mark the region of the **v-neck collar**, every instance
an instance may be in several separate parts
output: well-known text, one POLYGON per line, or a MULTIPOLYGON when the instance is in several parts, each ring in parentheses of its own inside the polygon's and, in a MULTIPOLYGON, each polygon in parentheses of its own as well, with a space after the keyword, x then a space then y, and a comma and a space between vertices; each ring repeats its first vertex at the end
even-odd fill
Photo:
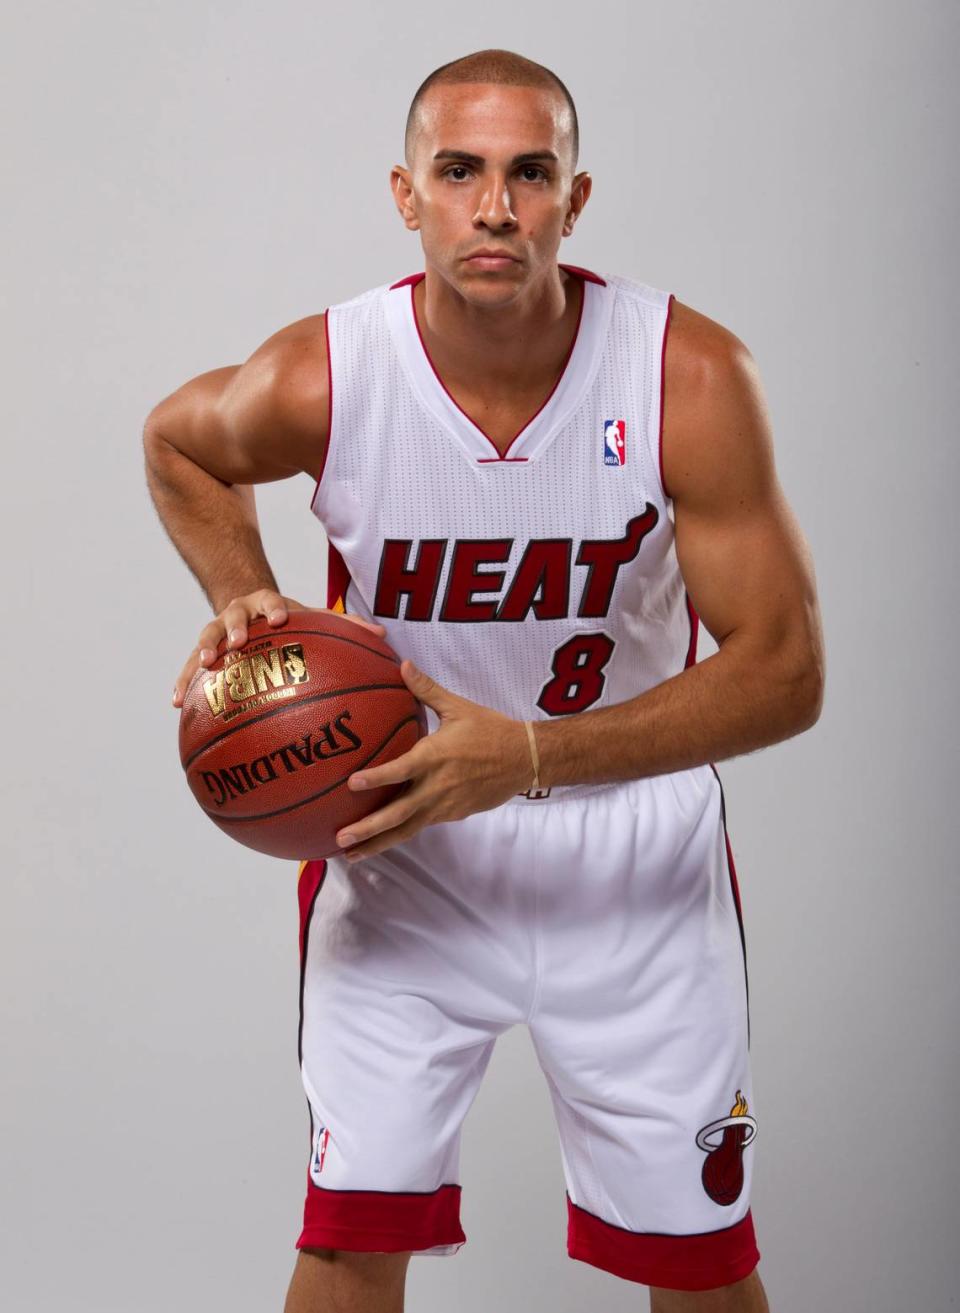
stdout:
POLYGON ((614 291, 597 275, 573 266, 559 266, 582 280, 583 286, 578 320, 571 346, 555 385, 541 406, 514 437, 502 456, 491 438, 466 414, 448 391, 431 360, 418 324, 414 300, 415 287, 426 276, 421 272, 392 285, 386 296, 387 319, 400 357, 421 402, 440 424, 454 435, 472 460, 483 466, 524 463, 539 456, 579 404, 596 375, 612 311, 614 291))

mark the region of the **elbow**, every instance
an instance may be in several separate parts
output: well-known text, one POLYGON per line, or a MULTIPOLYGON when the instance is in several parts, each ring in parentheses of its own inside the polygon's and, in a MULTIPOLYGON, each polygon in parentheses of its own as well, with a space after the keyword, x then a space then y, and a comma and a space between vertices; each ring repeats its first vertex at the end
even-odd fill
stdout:
POLYGON ((159 487, 167 488, 182 479, 185 466, 183 454, 170 436, 171 418, 169 411, 164 411, 164 404, 160 403, 149 414, 143 424, 142 443, 147 481, 152 493, 159 487))
POLYGON ((789 735, 795 735, 811 729, 819 720, 823 710, 825 685, 825 653, 822 629, 816 605, 812 604, 781 630, 775 661, 780 671, 785 718, 789 723, 789 735))
POLYGON ((809 648, 801 659, 794 664, 789 681, 789 691, 786 699, 789 709, 792 734, 799 734, 812 728, 819 721, 823 708, 825 684, 825 670, 822 650, 818 648, 809 648))
POLYGON ((162 427, 162 406, 157 405, 148 415, 143 425, 142 440, 144 451, 148 464, 162 457, 164 450, 169 451, 170 447, 163 434, 162 427))
POLYGON ((145 463, 148 479, 155 475, 162 464, 164 453, 170 450, 162 435, 156 408, 147 417, 144 423, 142 433, 142 443, 145 463))
POLYGON ((825 682, 822 662, 808 667, 803 683, 803 693, 799 700, 800 710, 800 721, 798 732, 803 732, 812 728, 819 720, 823 710, 825 682))
POLYGON ((818 640, 795 634, 780 634, 778 642, 750 651, 745 659, 749 685, 754 689, 756 713, 765 729, 768 745, 795 736, 812 728, 818 721, 823 710, 825 675, 822 645, 818 640))
POLYGON ((186 466, 183 457, 166 435, 167 417, 162 415, 161 407, 156 407, 147 417, 143 425, 142 440, 145 478, 148 491, 158 511, 170 498, 183 494, 186 466))

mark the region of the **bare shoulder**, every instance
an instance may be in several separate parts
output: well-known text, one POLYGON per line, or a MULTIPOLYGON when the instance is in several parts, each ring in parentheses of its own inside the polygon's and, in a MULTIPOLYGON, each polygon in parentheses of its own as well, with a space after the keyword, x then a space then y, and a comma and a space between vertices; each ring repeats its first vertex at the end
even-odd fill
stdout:
POLYGON ((322 466, 329 429, 329 383, 325 316, 317 313, 284 326, 265 340, 237 370, 225 389, 221 404, 225 415, 233 419, 235 428, 247 430, 251 436, 262 434, 278 456, 281 452, 289 464, 314 476, 322 466))
POLYGON ((703 490, 720 496, 738 488, 744 482, 767 483, 774 478, 773 449, 769 418, 756 363, 746 344, 729 329, 677 300, 673 301, 664 362, 663 455, 664 484, 673 497, 697 498, 703 490))
POLYGON ((743 342, 730 329, 674 298, 671 310, 670 323, 667 342, 666 368, 669 382, 676 382, 683 390, 708 383, 717 370, 728 368, 739 354, 750 355, 743 342))
POLYGON ((317 314, 303 318, 283 327, 266 339, 241 366, 235 379, 239 388, 256 388, 276 411, 278 419, 294 424, 304 423, 313 428, 320 414, 327 410, 329 390, 325 315, 317 314))
POLYGON ((315 477, 323 464, 329 428, 329 393, 325 323, 322 313, 293 322, 268 337, 242 364, 215 369, 191 379, 157 405, 146 420, 144 441, 155 449, 173 448, 225 482, 254 483, 269 481, 305 472, 315 477))

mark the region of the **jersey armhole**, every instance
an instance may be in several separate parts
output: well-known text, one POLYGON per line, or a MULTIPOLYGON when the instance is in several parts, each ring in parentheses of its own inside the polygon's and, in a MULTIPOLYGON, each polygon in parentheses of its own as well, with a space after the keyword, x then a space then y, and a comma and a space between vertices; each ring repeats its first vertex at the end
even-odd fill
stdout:
POLYGON ((665 366, 667 342, 671 320, 672 307, 675 299, 674 295, 670 292, 668 299, 664 324, 661 351, 660 378, 660 396, 658 426, 658 465, 661 488, 665 501, 673 500, 665 484, 663 458, 664 398, 665 392, 665 366))
POLYGON ((310 509, 317 515, 317 500, 320 490, 322 481, 329 462, 334 433, 334 391, 329 319, 329 306, 324 312, 324 326, 327 366, 328 392, 328 431, 322 463, 318 474, 310 504, 310 509))

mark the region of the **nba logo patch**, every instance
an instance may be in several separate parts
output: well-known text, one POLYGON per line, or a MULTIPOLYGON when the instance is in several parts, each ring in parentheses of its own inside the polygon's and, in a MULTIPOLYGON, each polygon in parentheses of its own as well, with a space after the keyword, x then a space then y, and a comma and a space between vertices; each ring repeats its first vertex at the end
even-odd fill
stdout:
POLYGON ((609 466, 621 467, 625 465, 626 454, 625 443, 625 419, 603 421, 603 443, 604 465, 609 466))
POLYGON ((310 1175, 314 1182, 319 1185, 319 1177, 323 1169, 328 1144, 330 1136, 328 1128, 318 1124, 314 1136, 313 1151, 311 1156, 310 1175))

